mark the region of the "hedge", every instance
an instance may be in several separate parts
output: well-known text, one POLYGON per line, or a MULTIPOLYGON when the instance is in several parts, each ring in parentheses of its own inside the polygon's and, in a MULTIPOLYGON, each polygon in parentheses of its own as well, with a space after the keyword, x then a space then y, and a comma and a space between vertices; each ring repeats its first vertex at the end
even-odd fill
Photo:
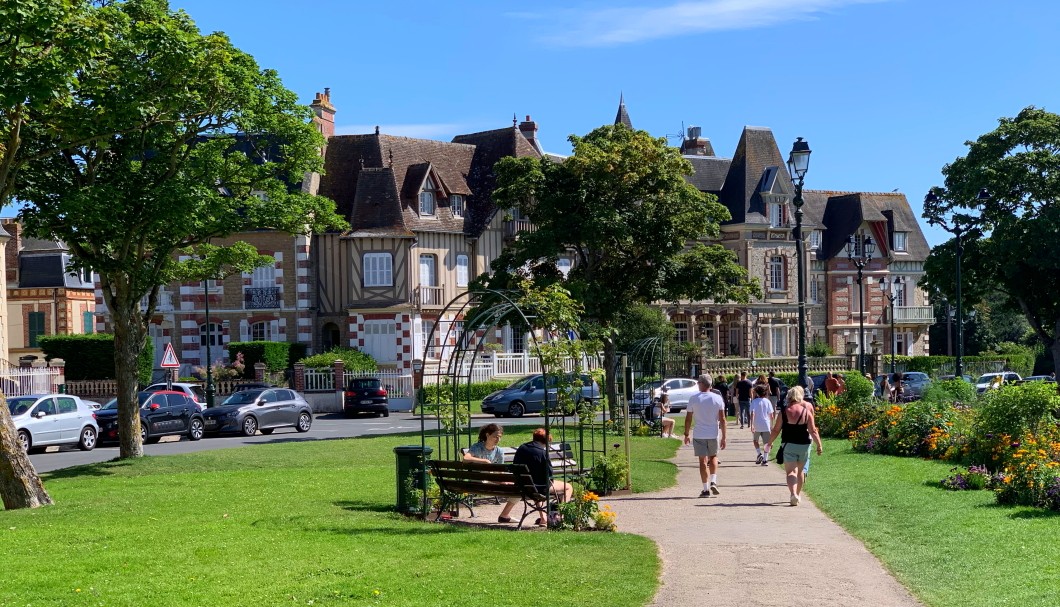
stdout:
MULTIPOLYGON (((1032 352, 1024 354, 995 354, 984 356, 963 356, 964 363, 976 362, 987 362, 1004 361, 1005 368, 1021 375, 1031 375, 1035 365, 1035 356, 1032 352)), ((955 363, 955 357, 947 356, 904 356, 900 355, 895 357, 897 363, 904 364, 906 371, 915 372, 924 372, 933 377, 939 375, 939 371, 943 364, 955 363)))
MULTIPOLYGON (((469 384, 462 384, 457 387, 457 394, 456 399, 461 402, 472 400, 481 400, 493 392, 507 388, 512 382, 509 380, 494 380, 485 382, 477 382, 469 384)), ((438 397, 438 384, 430 384, 424 386, 420 391, 420 402, 436 402, 438 397)))
POLYGON ((318 369, 331 367, 335 360, 343 360, 346 370, 355 371, 376 371, 378 366, 375 360, 371 355, 352 348, 334 348, 329 351, 300 359, 306 367, 318 369))
POLYGON ((228 344, 229 359, 234 361, 238 354, 242 353, 246 370, 244 373, 249 376, 253 376, 253 370, 257 362, 264 362, 268 372, 279 372, 288 368, 289 355, 292 344, 285 342, 261 341, 253 341, 251 342, 232 342, 228 344))
MULTIPOLYGON (((46 360, 57 358, 63 359, 66 363, 64 371, 66 379, 73 381, 107 379, 115 379, 115 365, 114 336, 110 334, 100 334, 53 335, 41 336, 38 343, 45 355, 46 360)), ((147 339, 138 361, 138 382, 142 385, 150 384, 152 378, 154 355, 154 348, 151 340, 147 339)))

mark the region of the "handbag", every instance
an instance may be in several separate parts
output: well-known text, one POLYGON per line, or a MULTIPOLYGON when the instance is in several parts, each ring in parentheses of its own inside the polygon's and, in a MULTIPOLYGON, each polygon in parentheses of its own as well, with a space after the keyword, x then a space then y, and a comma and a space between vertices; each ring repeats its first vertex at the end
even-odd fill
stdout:
POLYGON ((782 444, 777 451, 776 456, 776 461, 779 465, 784 463, 783 457, 784 455, 784 444, 782 444))

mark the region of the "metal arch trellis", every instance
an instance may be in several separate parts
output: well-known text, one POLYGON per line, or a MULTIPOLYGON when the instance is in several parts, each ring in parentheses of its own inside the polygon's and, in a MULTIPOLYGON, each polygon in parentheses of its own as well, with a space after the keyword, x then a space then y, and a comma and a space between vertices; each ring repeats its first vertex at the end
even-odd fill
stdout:
MULTIPOLYGON (((462 458, 462 448, 469 448, 476 440, 470 417, 471 386, 475 362, 483 352, 488 329, 501 327, 504 320, 512 320, 526 328, 529 334, 530 350, 540 363, 545 387, 542 419, 545 430, 559 444, 569 446, 581 468, 591 467, 598 457, 607 457, 607 412, 605 407, 603 419, 597 421, 595 411, 589 421, 579 420, 576 430, 568 428, 567 417, 549 405, 549 378, 564 369, 547 369, 540 356, 540 345, 532 322, 536 317, 526 315, 508 292, 490 289, 461 292, 442 308, 423 345, 425 356, 429 350, 440 349, 438 364, 428 367, 425 359, 416 371, 417 401, 421 425, 421 448, 432 447, 432 459, 457 460, 462 458), (427 385, 435 385, 433 403, 420 396, 427 385), (435 342, 445 318, 455 319, 446 324, 442 341, 435 342), (462 319, 461 328, 457 331, 457 318, 462 319)), ((576 473, 566 458, 556 458, 555 474, 567 477, 576 473)), ((427 516, 429 499, 425 490, 422 495, 422 515, 427 516)), ((421 487, 427 488, 426 464, 421 467, 422 474, 421 487)))

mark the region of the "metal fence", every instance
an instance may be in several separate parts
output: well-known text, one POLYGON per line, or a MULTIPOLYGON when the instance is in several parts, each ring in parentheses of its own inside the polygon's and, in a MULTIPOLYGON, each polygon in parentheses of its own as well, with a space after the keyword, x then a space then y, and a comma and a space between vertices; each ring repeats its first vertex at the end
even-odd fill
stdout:
POLYGON ((0 373, 0 392, 7 397, 35 394, 51 393, 58 391, 60 373, 60 369, 51 367, 23 368, 10 367, 0 373))

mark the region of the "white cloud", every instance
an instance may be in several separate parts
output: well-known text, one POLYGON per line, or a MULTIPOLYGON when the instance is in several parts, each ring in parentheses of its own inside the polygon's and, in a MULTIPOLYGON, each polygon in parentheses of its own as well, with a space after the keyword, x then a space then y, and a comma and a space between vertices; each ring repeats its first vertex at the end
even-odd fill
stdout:
MULTIPOLYGON (((458 123, 425 123, 419 124, 411 123, 409 124, 381 124, 377 126, 383 134, 427 139, 448 138, 466 131, 466 126, 458 123)), ((369 134, 374 133, 377 125, 361 124, 336 126, 336 134, 340 135, 355 134, 369 134)))
POLYGON ((593 11, 574 9, 556 12, 553 32, 544 38, 547 42, 562 46, 611 46, 707 32, 761 28, 787 21, 814 19, 821 13, 848 5, 888 1, 882 0, 691 0, 659 7, 607 8, 593 11))

